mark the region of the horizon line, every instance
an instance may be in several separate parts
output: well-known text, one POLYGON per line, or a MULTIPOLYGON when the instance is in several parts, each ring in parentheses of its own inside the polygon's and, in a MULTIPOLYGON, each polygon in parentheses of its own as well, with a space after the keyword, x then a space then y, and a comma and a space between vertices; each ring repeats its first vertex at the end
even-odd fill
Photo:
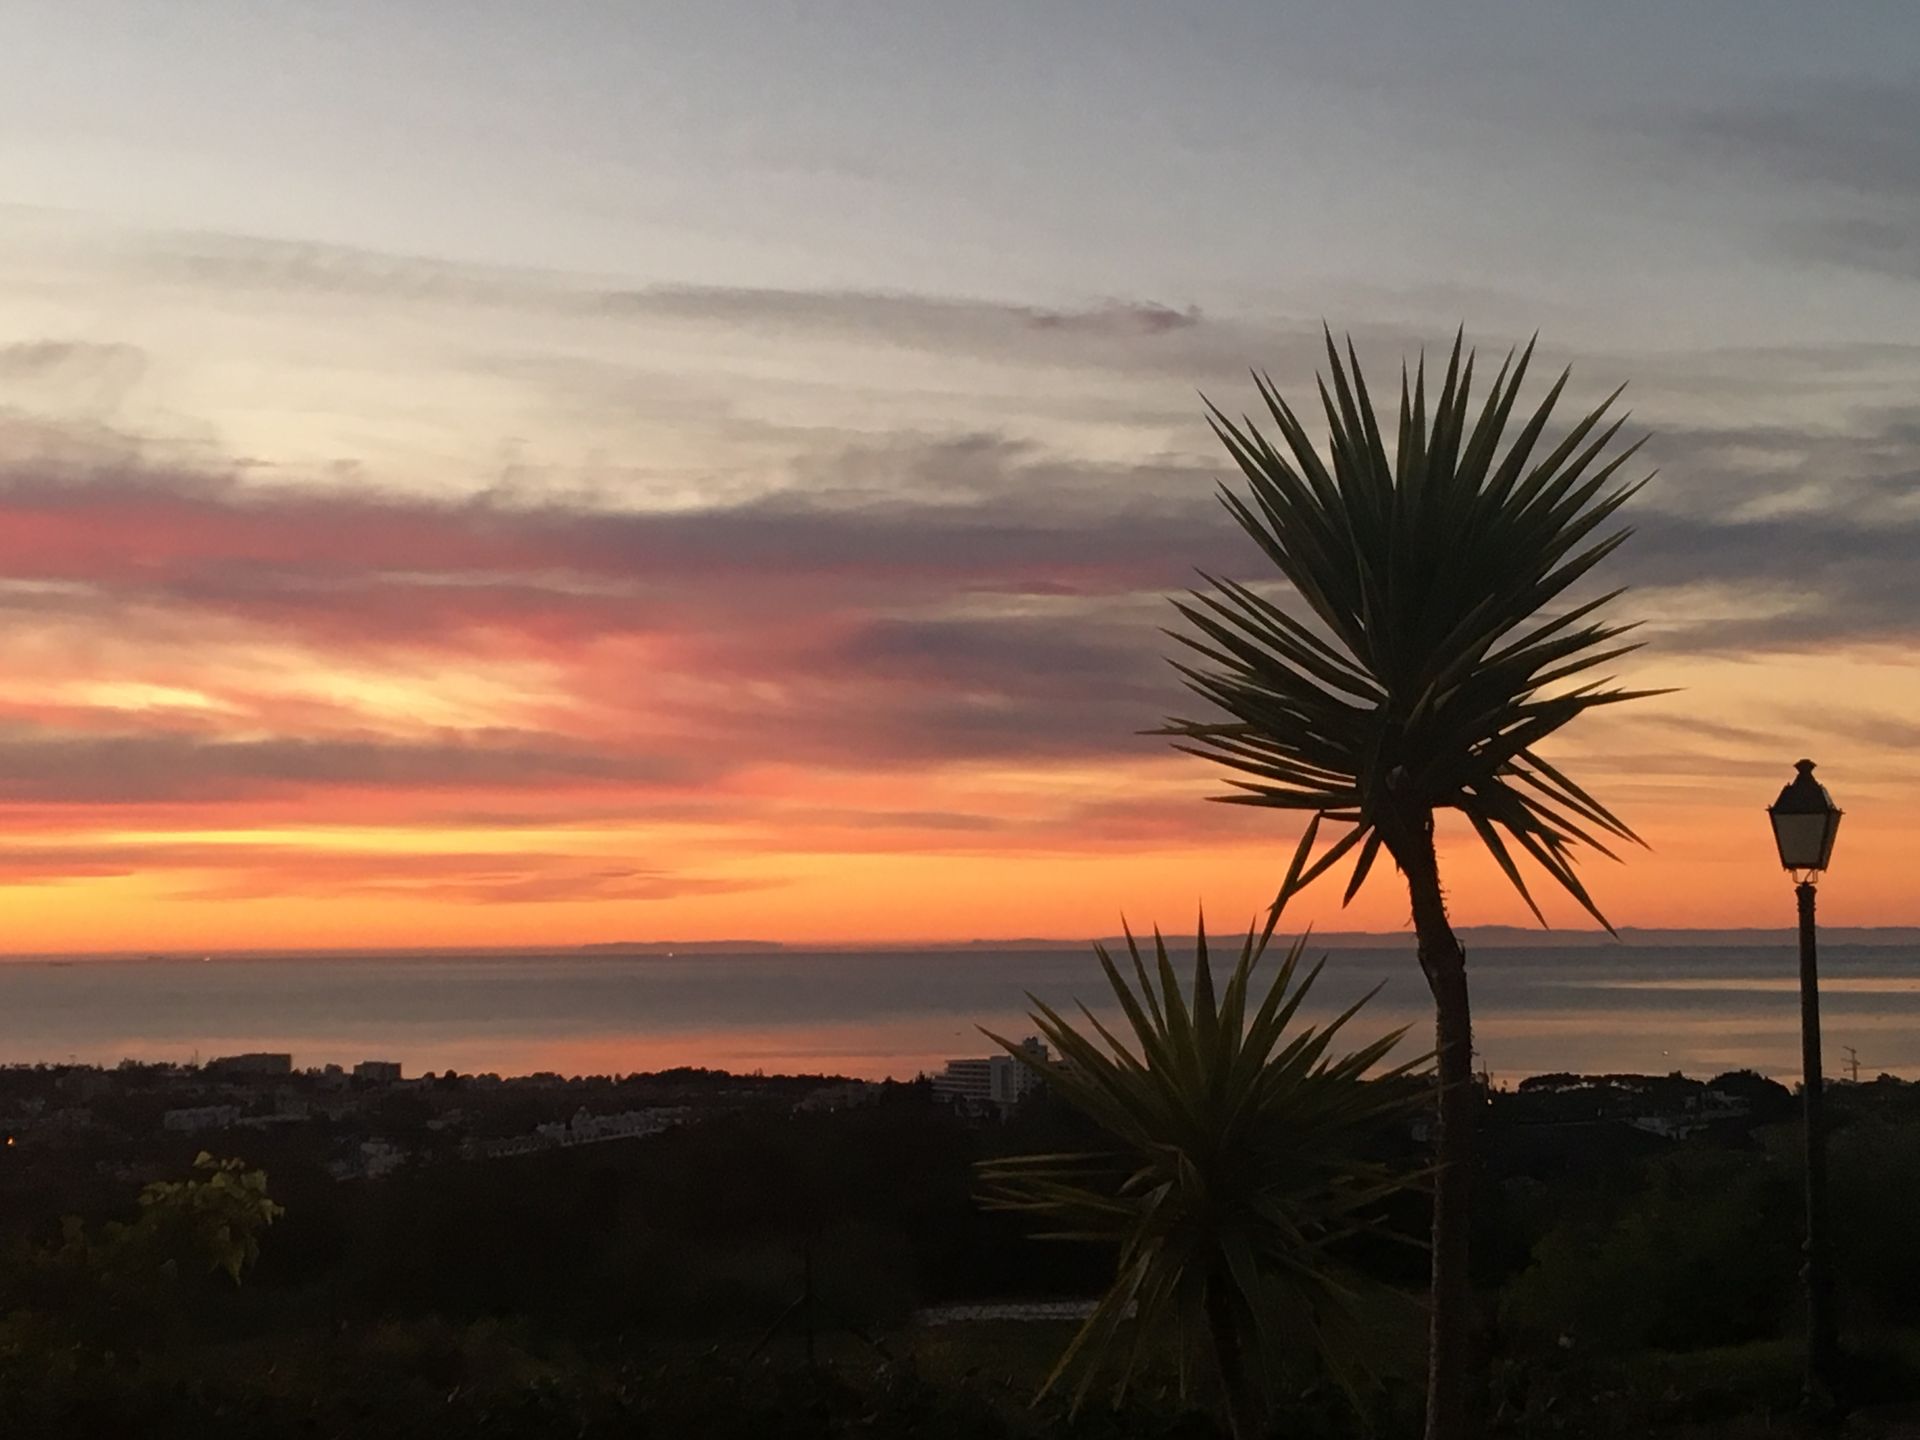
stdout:
MULTIPOLYGON (((643 956, 853 953, 896 951, 927 953, 1033 949, 1072 949, 1125 944, 1124 933, 1077 938, 1046 936, 785 940, 755 938, 580 941, 548 944, 468 945, 375 944, 347 946, 178 946, 143 949, 0 950, 0 963, 91 960, 177 962, 263 958, 402 956, 643 956)), ((1555 929, 1496 923, 1455 926, 1457 935, 1494 942, 1494 948, 1631 948, 1631 937, 1671 936, 1684 945, 1689 937, 1721 937, 1711 943, 1723 945, 1790 939, 1798 933, 1793 926, 1618 926, 1613 936, 1598 927, 1555 929)), ((1348 945, 1413 943, 1412 930, 1317 930, 1310 927, 1303 931, 1276 931, 1274 936, 1298 934, 1312 944, 1348 945)), ((1821 935, 1828 944, 1847 943, 1847 937, 1887 937, 1882 943, 1920 942, 1920 922, 1891 925, 1822 926, 1821 935)), ((1171 949, 1192 948, 1191 932, 1163 933, 1171 949)), ((1245 932, 1236 929, 1212 932, 1215 943, 1236 939, 1245 932)), ((1135 932, 1135 940, 1150 940, 1154 931, 1135 932)))

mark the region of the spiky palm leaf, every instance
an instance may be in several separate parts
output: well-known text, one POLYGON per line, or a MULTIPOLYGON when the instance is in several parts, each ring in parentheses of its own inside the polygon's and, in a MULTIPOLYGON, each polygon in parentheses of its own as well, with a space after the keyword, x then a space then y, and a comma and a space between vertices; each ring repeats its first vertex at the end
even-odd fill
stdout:
POLYGON ((1318 385, 1331 437, 1324 461, 1295 413, 1263 376, 1255 381, 1282 444, 1210 406, 1212 426, 1248 480, 1247 497, 1222 486, 1222 502, 1312 612, 1297 617, 1249 586, 1206 575, 1214 591, 1174 602, 1196 633, 1174 636, 1214 666, 1178 665, 1190 688, 1226 713, 1225 721, 1171 720, 1163 732, 1246 777, 1224 801, 1307 812, 1311 816, 1282 893, 1300 888, 1357 849, 1346 898, 1356 894, 1384 845, 1396 858, 1397 826, 1443 807, 1461 810, 1513 886, 1544 924, 1508 842, 1529 857, 1603 925, 1608 924, 1572 867, 1579 845, 1613 856, 1607 838, 1641 843, 1629 827, 1538 752, 1539 743, 1588 710, 1659 692, 1623 690, 1593 673, 1638 646, 1616 642, 1632 627, 1597 618, 1619 590, 1549 614, 1569 589, 1631 534, 1596 533, 1645 482, 1613 483, 1639 442, 1602 461, 1626 417, 1607 420, 1618 390, 1534 460, 1568 376, 1564 371, 1509 441, 1505 436, 1534 347, 1508 356, 1475 416, 1469 412, 1474 359, 1457 336, 1438 397, 1428 412, 1423 359, 1410 382, 1402 369, 1396 444, 1390 456, 1350 340, 1344 359, 1327 332, 1332 385, 1318 385), (1322 820, 1347 828, 1313 856, 1322 820))
POLYGON ((1157 930, 1151 969, 1130 931, 1131 980, 1103 946, 1095 949, 1132 1037, 1130 1046, 1082 1004, 1083 1030, 1032 995, 1033 1021, 1063 1062, 1052 1066, 996 1034, 991 1037, 1113 1137, 1116 1149, 1105 1153, 1037 1155, 982 1162, 986 1204, 1043 1218, 1047 1237, 1113 1243, 1119 1250, 1116 1278, 1045 1383, 1050 1390, 1079 1362, 1086 1362, 1073 1399, 1079 1405, 1135 1317, 1118 1369, 1115 1398, 1121 1398, 1145 1348, 1175 1331, 1188 1342, 1210 1336, 1227 1314, 1253 1384, 1264 1383, 1291 1338, 1308 1351, 1327 1343, 1323 1327, 1348 1294, 1328 1247, 1373 1224, 1371 1206, 1407 1181, 1357 1154, 1366 1133, 1422 1100, 1421 1087, 1406 1082, 1418 1061, 1374 1073, 1404 1033, 1397 1030, 1349 1053, 1331 1054, 1332 1043, 1369 996, 1322 1026, 1295 1026, 1321 966, 1301 974, 1302 943, 1294 944, 1261 995, 1252 986, 1272 929, 1250 931, 1225 986, 1216 992, 1203 925, 1198 936, 1192 994, 1188 998, 1157 930), (1210 1286, 1220 1315, 1207 1314, 1210 1286))

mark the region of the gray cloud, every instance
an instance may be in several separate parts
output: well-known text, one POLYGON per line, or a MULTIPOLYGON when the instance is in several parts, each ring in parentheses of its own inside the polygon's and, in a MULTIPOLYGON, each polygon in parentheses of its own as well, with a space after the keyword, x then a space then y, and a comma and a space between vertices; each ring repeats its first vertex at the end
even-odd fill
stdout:
POLYGON ((852 597, 883 589, 899 604, 977 591, 1048 594, 1125 592, 1180 583, 1192 564, 1225 563, 1233 533, 1209 497, 1216 470, 1169 465, 1080 463, 987 435, 938 440, 905 437, 811 462, 792 487, 737 504, 673 511, 611 510, 588 500, 479 497, 444 503, 358 488, 255 488, 227 478, 146 469, 116 457, 58 465, 30 461, 0 466, 0 514, 54 526, 33 543, 10 546, 0 530, 0 556, 22 602, 44 607, 65 593, 85 604, 114 591, 204 605, 354 613, 356 597, 383 589, 424 619, 437 612, 436 591, 470 605, 481 591, 531 605, 540 594, 591 616, 643 597, 666 602, 697 584, 725 611, 749 600, 782 604, 826 587, 852 597))
POLYGON ((1720 523, 1739 524, 1758 512, 1790 508, 1846 518, 1861 527, 1907 523, 1920 516, 1920 401, 1899 406, 1857 407, 1833 424, 1820 426, 1768 423, 1714 427, 1664 427, 1653 436, 1645 453, 1662 467, 1662 476, 1648 492, 1649 505, 1720 523))
POLYGON ((1675 517, 1649 519, 1617 557, 1613 577, 1642 586, 1677 587, 1710 584, 1728 586, 1752 598, 1766 613, 1751 617, 1696 619, 1669 611, 1652 615, 1657 648, 1745 655, 1861 641, 1912 641, 1920 626, 1920 589, 1913 580, 1920 525, 1866 527, 1832 515, 1797 515, 1723 524, 1675 517))
POLYGON ((1132 690, 1141 668, 1137 649, 1117 644, 1101 631, 1099 617, 1078 610, 1070 615, 874 621, 844 644, 838 653, 849 663, 872 675, 945 680, 968 686, 1016 681, 1049 689, 1096 687, 1109 694, 1132 690))
POLYGON ((1765 614, 1755 618, 1699 620, 1671 612, 1656 616, 1659 646, 1737 654, 1858 640, 1910 639, 1920 628, 1920 585, 1914 581, 1914 555, 1920 552, 1920 406, 1866 410, 1833 427, 1814 429, 1783 424, 1670 430, 1656 434, 1647 452, 1663 470, 1632 519, 1638 533, 1617 555, 1611 570, 1622 580, 1650 587, 1722 586, 1749 597, 1765 614))
POLYGON ((0 404, 9 407, 31 403, 43 410, 71 415, 103 416, 113 414, 148 371, 148 356, 139 346, 44 338, 0 345, 0 382, 5 388, 0 404))
POLYGON ((1157 335, 1201 325, 1203 316, 1196 305, 1179 310, 1154 302, 1130 303, 1111 302, 1094 308, 1075 311, 1034 310, 1029 312, 1029 324, 1040 330, 1074 330, 1110 338, 1123 338, 1130 335, 1157 335))
POLYGON ((1920 216, 1920 75, 1905 83, 1849 81, 1805 82, 1774 89, 1763 97, 1670 116, 1663 125, 1691 151, 1716 163, 1768 174, 1797 188, 1819 203, 1823 212, 1815 218, 1783 217, 1778 236, 1783 249, 1802 258, 1904 279, 1920 279, 1920 249, 1912 239, 1920 216))
POLYGON ((1900 751, 1912 756, 1920 752, 1920 722, 1911 717, 1866 712, 1862 713, 1844 713, 1822 718, 1822 729, 1829 733, 1876 747, 1900 751))
POLYGON ((1786 225, 1782 232, 1787 249, 1802 257, 1905 280, 1920 280, 1920 232, 1915 231, 1916 217, 1911 214, 1898 218, 1867 215, 1852 215, 1786 225))
POLYGON ((142 247, 145 278, 220 291, 266 291, 328 299, 386 300, 471 307, 566 309, 579 305, 575 290, 559 275, 527 268, 478 265, 353 247, 210 232, 155 234, 142 247))
POLYGON ((855 330, 897 335, 910 339, 977 334, 984 329, 1020 330, 1085 335, 1105 339, 1159 336, 1208 324, 1197 307, 1176 308, 1156 301, 1110 301, 1079 309, 1050 309, 981 299, 856 291, 809 291, 732 287, 660 286, 601 292, 589 302, 610 313, 718 321, 762 327, 855 330))
POLYGON ((982 298, 842 290, 815 291, 674 285, 596 287, 559 274, 526 268, 484 266, 356 248, 221 234, 155 236, 146 246, 146 268, 157 279, 219 291, 263 291, 328 299, 383 300, 409 304, 534 310, 565 317, 710 322, 764 330, 854 334, 893 344, 932 348, 1029 342, 1042 350, 1083 341, 1148 341, 1186 331, 1220 327, 1191 305, 1118 297, 1077 308, 1041 307, 982 298))
POLYGON ((146 361, 145 352, 136 346, 114 343, 107 344, 64 340, 42 339, 0 345, 0 380, 14 381, 26 378, 85 376, 91 378, 109 376, 118 381, 139 373, 146 361))
POLYGON ((206 803, 302 790, 370 787, 403 791, 683 783, 701 773, 684 761, 598 752, 556 737, 512 732, 468 731, 423 741, 355 737, 234 739, 155 731, 114 734, 74 734, 16 727, 0 733, 0 803, 122 804, 164 802, 206 803))
MULTIPOLYGON (((585 740, 494 733, 418 743, 48 733, 0 738, 0 796, 14 804, 215 798, 370 785, 417 790, 644 789, 712 774, 703 755, 876 769, 924 762, 1152 754, 1158 744, 1135 733, 1184 703, 1158 627, 1173 620, 1161 597, 1193 582, 1193 567, 1259 581, 1266 566, 1214 505, 1210 484, 1226 465, 1090 463, 991 435, 880 437, 807 463, 788 488, 736 504, 664 512, 611 509, 582 497, 428 500, 371 489, 273 487, 140 465, 117 451, 90 465, 17 461, 0 470, 0 603, 41 623, 110 624, 165 645, 192 646, 208 629, 301 642, 324 654, 367 650, 432 662, 484 651, 574 668, 562 685, 586 708, 585 740), (658 640, 686 695, 595 662, 595 647, 627 636, 658 640), (635 757, 621 738, 629 714, 646 714, 660 754, 635 757)), ((1864 639, 1909 640, 1920 628, 1920 589, 1910 579, 1920 520, 1920 409, 1877 409, 1820 430, 1784 424, 1675 430, 1654 440, 1667 476, 1631 518, 1641 529, 1603 578, 1641 585, 1659 651, 1743 654, 1864 639), (1743 595, 1753 616, 1705 622, 1668 606, 1662 592, 1704 583, 1743 595)))
POLYGON ((1760 166, 1788 179, 1877 199, 1920 199, 1920 81, 1920 75, 1907 83, 1867 82, 1856 79, 1775 87, 1762 98, 1692 111, 1674 120, 1679 132, 1721 158, 1760 166))
MULTIPOLYGON (((141 245, 140 278, 194 288, 215 305, 228 295, 279 296, 292 303, 319 300, 520 311, 578 323, 684 325, 737 331, 766 339, 835 340, 886 350, 908 350, 944 358, 967 356, 1019 367, 1133 378, 1166 387, 1164 403, 1147 394, 1127 406, 1135 420, 1151 424, 1193 423, 1192 388, 1222 390, 1242 382, 1251 367, 1271 366, 1286 384, 1308 383, 1319 354, 1321 317, 1280 314, 1212 314, 1177 296, 1113 296, 1076 306, 1039 305, 995 297, 835 289, 817 290, 667 284, 635 286, 528 268, 485 266, 355 248, 213 233, 148 235, 141 245)), ((1430 339, 1441 345, 1450 337, 1389 319, 1356 324, 1355 339, 1396 357, 1430 339)), ((484 367, 503 374, 546 367, 563 382, 569 366, 544 350, 493 357, 484 367)), ((1076 396, 1054 382, 1043 398, 1008 392, 996 404, 1072 411, 1076 396)), ((619 386, 602 361, 571 365, 572 370, 600 368, 595 384, 619 386)))

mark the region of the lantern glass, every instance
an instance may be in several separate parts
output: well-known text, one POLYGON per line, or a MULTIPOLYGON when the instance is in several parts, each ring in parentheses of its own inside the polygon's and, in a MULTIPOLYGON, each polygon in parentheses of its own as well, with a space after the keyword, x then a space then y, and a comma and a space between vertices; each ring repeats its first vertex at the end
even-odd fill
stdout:
POLYGON ((1824 871, 1828 865, 1837 828, 1837 813, 1793 814, 1774 811, 1771 818, 1782 867, 1789 870, 1824 871))
POLYGON ((1842 812, 1833 803, 1825 788, 1813 778, 1814 762, 1805 759, 1796 764, 1797 777, 1784 788, 1769 813, 1782 868, 1808 876, 1824 871, 1829 864, 1842 812))

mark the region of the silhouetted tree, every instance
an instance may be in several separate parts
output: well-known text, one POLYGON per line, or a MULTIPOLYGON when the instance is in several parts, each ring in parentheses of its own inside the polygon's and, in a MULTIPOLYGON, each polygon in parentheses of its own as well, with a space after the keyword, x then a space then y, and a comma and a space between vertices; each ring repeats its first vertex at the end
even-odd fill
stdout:
POLYGON ((1405 1182, 1363 1153, 1366 1134, 1417 1099, 1404 1066, 1367 1079, 1405 1033, 1393 1032, 1347 1054, 1329 1048, 1360 1004, 1320 1027, 1294 1025, 1320 967, 1300 974, 1300 944, 1294 945, 1261 994, 1251 987, 1268 938, 1250 931, 1234 968, 1216 997, 1204 931, 1198 935, 1192 996, 1184 995, 1163 942, 1156 933, 1153 978, 1137 944, 1127 936, 1136 990, 1102 946, 1095 948, 1130 1031, 1131 1046, 1090 1016, 1086 1034, 1035 998, 1034 1023, 1063 1059, 1057 1066, 998 1036, 991 1037, 1098 1125, 1106 1141, 1098 1151, 1003 1158, 982 1162, 989 1204, 1039 1218, 1049 1238, 1110 1241, 1119 1251, 1116 1277, 1047 1380, 1048 1389, 1079 1361, 1078 1404, 1115 1351, 1120 1357, 1116 1399, 1123 1394, 1147 1340, 1165 1337, 1209 1351, 1235 1440, 1264 1435, 1278 1367, 1299 1351, 1339 1369, 1353 1358, 1338 1343, 1352 1282, 1329 1248, 1373 1226, 1372 1207, 1405 1182), (1131 1316, 1133 1339, 1119 1338, 1131 1316))
POLYGON ((1223 580, 1177 607, 1199 634, 1179 636, 1212 667, 1179 666, 1193 690, 1226 714, 1225 720, 1169 722, 1182 747, 1238 772, 1232 802, 1304 812, 1309 818, 1276 904, 1352 853, 1350 900, 1384 848, 1407 880, 1421 965, 1435 1003, 1439 1085, 1427 1433, 1431 1440, 1465 1440, 1472 1299, 1467 1260, 1473 1113, 1471 1013, 1464 951, 1450 925, 1434 844, 1435 811, 1458 809, 1537 916, 1510 845, 1529 857, 1603 925, 1607 923, 1572 868, 1579 845, 1610 853, 1603 837, 1636 840, 1629 828, 1536 750, 1543 740, 1590 709, 1635 697, 1591 676, 1634 646, 1615 643, 1627 628, 1594 618, 1612 594, 1548 613, 1629 532, 1593 535, 1640 486, 1612 482, 1637 445, 1599 464, 1624 419, 1602 425, 1614 396, 1582 419, 1540 461, 1532 458, 1568 376, 1563 374, 1510 441, 1502 442, 1533 348, 1504 363, 1476 417, 1469 415, 1473 359, 1457 340, 1430 416, 1421 364, 1403 384, 1391 456, 1350 343, 1345 361, 1327 334, 1332 386, 1319 387, 1330 432, 1324 461, 1293 411, 1264 377, 1257 383, 1282 444, 1212 408, 1212 425, 1249 482, 1246 498, 1222 486, 1224 504, 1308 608, 1300 618, 1249 586, 1223 580), (1323 822, 1345 830, 1316 857, 1323 822))

